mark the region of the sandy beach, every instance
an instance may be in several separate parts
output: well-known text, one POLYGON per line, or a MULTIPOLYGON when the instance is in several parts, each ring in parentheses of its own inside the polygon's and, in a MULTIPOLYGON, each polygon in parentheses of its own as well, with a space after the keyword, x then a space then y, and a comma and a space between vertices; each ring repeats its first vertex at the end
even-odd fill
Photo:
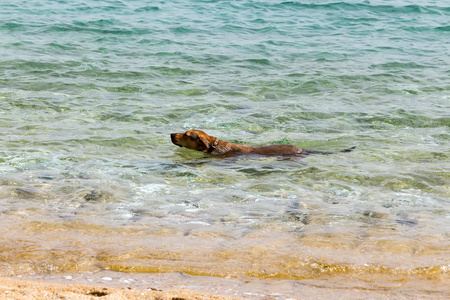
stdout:
POLYGON ((125 299, 216 299, 238 299, 222 296, 199 292, 195 292, 187 290, 171 290, 163 291, 147 289, 141 290, 136 290, 125 288, 114 288, 73 284, 60 284, 4 278, 0 278, 0 299, 56 299, 110 299, 118 300, 125 299))
MULTIPOLYGON (((149 286, 145 287, 133 285, 124 285, 120 286, 109 283, 99 283, 85 284, 85 281, 79 280, 69 284, 50 278, 43 279, 38 277, 23 277, 16 278, 0 277, 0 300, 5 299, 34 299, 64 299, 68 300, 107 299, 119 300, 124 299, 169 299, 173 300, 190 299, 252 299, 265 299, 269 300, 286 299, 312 299, 316 300, 333 298, 348 299, 369 299, 373 300, 396 299, 445 299, 441 293, 405 293, 392 290, 367 290, 355 288, 323 287, 305 284, 293 286, 288 282, 282 282, 278 284, 279 293, 261 293, 264 288, 256 282, 238 283, 240 287, 246 289, 247 293, 238 293, 238 297, 226 295, 236 294, 236 286, 237 282, 225 280, 224 282, 218 281, 213 285, 205 286, 188 285, 197 291, 186 288, 175 288, 161 289, 149 286), (210 289, 211 293, 205 292, 210 289)), ((192 279, 197 281, 196 277, 192 279)), ((262 284, 266 286, 267 282, 262 284)))

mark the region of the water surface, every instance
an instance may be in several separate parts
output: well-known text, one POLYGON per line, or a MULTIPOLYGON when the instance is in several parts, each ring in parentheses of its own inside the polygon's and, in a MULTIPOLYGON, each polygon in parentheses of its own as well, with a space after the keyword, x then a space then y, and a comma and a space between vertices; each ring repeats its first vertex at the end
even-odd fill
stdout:
POLYGON ((0 2, 0 215, 0 275, 59 274, 106 270, 134 273, 174 272, 246 280, 261 279, 270 282, 285 280, 318 286, 388 291, 405 296, 448 297, 450 216, 449 208, 450 98, 450 9, 445 1, 271 1, 76 1, 30 1, 0 2), (301 160, 260 157, 217 158, 172 146, 168 134, 198 128, 223 140, 254 145, 287 143, 308 149, 330 151, 357 146, 354 152, 326 156, 312 155, 301 160))

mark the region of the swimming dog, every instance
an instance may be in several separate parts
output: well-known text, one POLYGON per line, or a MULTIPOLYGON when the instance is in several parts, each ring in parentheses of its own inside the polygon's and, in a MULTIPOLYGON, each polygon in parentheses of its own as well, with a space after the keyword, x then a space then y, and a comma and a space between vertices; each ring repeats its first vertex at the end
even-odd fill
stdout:
POLYGON ((218 156, 222 155, 227 156, 241 154, 251 154, 269 156, 305 156, 309 154, 331 154, 341 152, 349 152, 356 148, 355 146, 347 149, 336 152, 327 152, 306 150, 295 146, 286 144, 281 145, 252 146, 235 144, 220 140, 213 136, 210 136, 204 132, 199 130, 189 130, 183 133, 171 133, 171 139, 174 144, 178 146, 207 153, 218 156))

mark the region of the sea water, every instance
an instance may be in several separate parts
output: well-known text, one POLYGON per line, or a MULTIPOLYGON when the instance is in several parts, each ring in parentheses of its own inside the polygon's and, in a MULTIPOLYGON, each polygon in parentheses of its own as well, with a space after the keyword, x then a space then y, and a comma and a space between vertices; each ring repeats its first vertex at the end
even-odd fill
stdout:
POLYGON ((0 1, 0 275, 83 273, 107 270, 135 273, 183 272, 187 274, 270 282, 289 281, 323 287, 392 291, 401 295, 449 296, 450 240, 450 7, 446 0, 250 1, 215 0, 135 1, 104 0, 48 1, 0 1), (357 145, 354 152, 329 155, 311 155, 303 159, 247 156, 232 158, 213 157, 172 145, 169 134, 197 128, 223 140, 252 145, 288 143, 311 150, 334 151, 357 145))

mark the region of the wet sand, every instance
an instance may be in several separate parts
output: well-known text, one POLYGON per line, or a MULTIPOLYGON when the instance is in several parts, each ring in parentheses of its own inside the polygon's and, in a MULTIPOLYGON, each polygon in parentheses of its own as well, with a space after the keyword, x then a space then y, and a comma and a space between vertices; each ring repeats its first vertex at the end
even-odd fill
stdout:
POLYGON ((4 278, 0 278, 0 299, 34 299, 100 299, 112 299, 116 300, 127 299, 179 299, 215 299, 219 300, 232 299, 238 299, 223 296, 185 290, 173 290, 161 291, 148 289, 136 290, 125 288, 114 288, 95 286, 72 284, 61 284, 4 278))
POLYGON ((71 300, 86 299, 112 299, 116 300, 129 299, 225 299, 321 299, 370 299, 444 299, 441 294, 430 293, 412 294, 404 293, 393 290, 369 290, 354 288, 331 287, 317 286, 310 284, 291 281, 280 281, 276 283, 270 283, 261 281, 249 282, 243 282, 238 280, 191 276, 181 273, 155 274, 134 274, 133 278, 138 278, 133 282, 125 280, 117 281, 118 277, 113 278, 107 276, 114 276, 114 272, 107 271, 91 276, 77 274, 73 276, 48 276, 40 275, 9 278, 0 276, 0 299, 67 299, 71 300))

